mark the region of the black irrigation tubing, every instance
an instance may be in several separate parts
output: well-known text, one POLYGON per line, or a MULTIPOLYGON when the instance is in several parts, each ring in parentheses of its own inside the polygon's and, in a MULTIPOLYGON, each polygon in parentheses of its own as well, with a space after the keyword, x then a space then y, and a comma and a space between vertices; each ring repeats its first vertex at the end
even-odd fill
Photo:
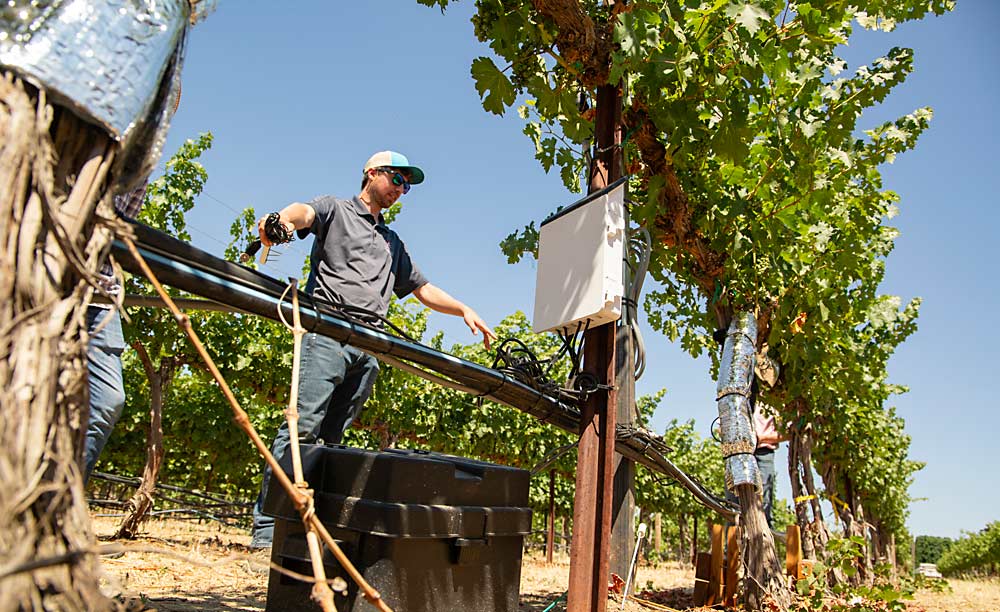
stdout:
MULTIPOLYGON (((498 371, 389 334, 348 317, 331 304, 299 291, 301 324, 308 330, 363 350, 377 357, 387 357, 413 362, 447 376, 476 391, 477 395, 520 410, 571 433, 579 433, 580 413, 578 409, 542 393, 498 371)), ((213 256, 189 244, 141 224, 132 222, 136 244, 142 256, 161 282, 190 293, 250 313, 277 321, 279 303, 289 318, 293 315, 290 301, 280 302, 287 284, 257 271, 213 256)), ((625 457, 652 470, 675 478, 703 504, 731 520, 739 513, 729 504, 713 495, 669 461, 664 454, 667 449, 659 439, 644 431, 620 431, 616 434, 616 450, 625 457)), ((141 276, 142 272, 121 239, 116 239, 111 246, 114 256, 124 269, 141 276)))
POLYGON ((195 508, 177 508, 173 509, 167 509, 155 510, 150 512, 151 517, 167 515, 190 515, 174 517, 178 520, 193 520, 208 519, 223 523, 227 519, 243 519, 250 518, 253 513, 249 512, 237 514, 211 513, 195 508))
MULTIPOLYGON (((331 305, 299 291, 300 311, 303 327, 322 335, 369 352, 377 357, 385 355, 413 362, 448 376, 477 391, 478 395, 522 410, 542 420, 573 432, 578 430, 579 410, 540 393, 508 376, 479 364, 463 360, 419 344, 400 339, 377 329, 348 320, 331 305)), ((229 304, 241 310, 278 321, 277 311, 281 295, 288 286, 283 282, 243 266, 217 258, 188 244, 140 224, 133 224, 137 246, 152 270, 165 284, 217 302, 229 304)), ((122 241, 116 240, 113 244, 114 257, 125 269, 137 274, 142 274, 122 241)), ((291 303, 287 301, 281 305, 288 319, 291 315, 291 303)))
MULTIPOLYGON (((202 300, 176 297, 172 299, 181 310, 191 310, 225 312, 234 312, 233 308, 227 305, 207 300, 202 300)), ((158 296, 132 295, 125 295, 122 301, 124 306, 132 306, 142 308, 166 308, 165 302, 158 296)), ((95 295, 92 302, 102 304, 114 304, 112 300, 104 296, 95 295)))
MULTIPOLYGON (((248 512, 241 514, 208 513, 197 509, 164 509, 166 510, 150 511, 150 517, 156 517, 168 514, 180 514, 183 516, 176 516, 172 519, 179 521, 191 521, 212 520, 227 525, 236 526, 252 518, 252 512, 248 512)), ((104 518, 124 518, 126 515, 122 513, 100 513, 93 516, 104 518)))
MULTIPOLYGON (((166 490, 204 499, 215 502, 219 505, 238 506, 245 506, 249 507, 253 505, 253 501, 235 501, 221 497, 208 493, 187 489, 173 485, 157 483, 156 489, 166 490)), ((119 484, 125 484, 134 487, 141 485, 141 479, 137 477, 128 477, 100 472, 94 472, 91 476, 92 479, 97 479, 119 484)), ((213 504, 204 504, 205 507, 209 507, 213 504)))
POLYGON ((159 495, 157 499, 167 502, 183 506, 190 506, 205 509, 233 507, 234 508, 252 508, 253 502, 212 503, 210 504, 204 504, 169 496, 159 495))
POLYGON ((669 450, 660 439, 645 431, 618 425, 616 432, 616 449, 621 455, 658 473, 664 474, 676 480, 691 493, 705 506, 721 515, 734 523, 739 513, 738 506, 718 497, 709 491, 699 482, 685 473, 665 456, 669 450))
MULTIPOLYGON (((152 511, 149 516, 177 515, 178 520, 196 520, 207 519, 226 524, 238 524, 250 519, 253 502, 229 500, 215 495, 167 484, 156 484, 157 491, 169 491, 177 496, 157 494, 157 502, 171 504, 176 507, 152 511)), ((125 477, 96 471, 92 476, 92 480, 101 480, 114 484, 137 488, 141 483, 141 479, 134 477, 125 477)), ((113 499, 89 498, 88 503, 93 506, 120 510, 129 507, 129 501, 113 499)), ((96 515, 103 517, 124 517, 122 513, 103 513, 96 515)))

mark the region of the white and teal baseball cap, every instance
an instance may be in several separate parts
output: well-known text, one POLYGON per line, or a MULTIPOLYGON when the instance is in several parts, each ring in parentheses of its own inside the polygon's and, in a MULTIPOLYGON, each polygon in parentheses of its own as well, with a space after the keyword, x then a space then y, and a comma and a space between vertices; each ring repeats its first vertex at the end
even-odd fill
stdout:
POLYGON ((387 150, 378 152, 370 157, 364 166, 363 173, 367 173, 369 169, 374 168, 389 167, 406 170, 409 174, 409 184, 418 184, 424 181, 424 173, 420 168, 410 164, 407 157, 397 152, 387 150))

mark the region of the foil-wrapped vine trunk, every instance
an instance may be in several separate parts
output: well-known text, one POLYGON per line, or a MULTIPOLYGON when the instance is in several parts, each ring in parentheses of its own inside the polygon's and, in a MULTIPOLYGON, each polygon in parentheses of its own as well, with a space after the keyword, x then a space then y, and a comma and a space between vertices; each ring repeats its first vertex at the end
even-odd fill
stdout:
POLYGON ((725 478, 727 490, 733 491, 741 484, 753 483, 759 492, 761 488, 761 479, 754 452, 757 440, 753 427, 750 397, 755 358, 756 319, 751 312, 737 312, 728 329, 724 345, 717 386, 717 401, 722 443, 721 449, 725 462, 725 478))
POLYGON ((0 387, 0 547, 5 576, 0 581, 0 609, 104 611, 121 607, 102 590, 100 566, 84 493, 80 450, 88 417, 85 309, 112 237, 113 195, 145 177, 156 162, 177 88, 190 9, 190 0, 7 0, 0 9, 0 240, 0 387))

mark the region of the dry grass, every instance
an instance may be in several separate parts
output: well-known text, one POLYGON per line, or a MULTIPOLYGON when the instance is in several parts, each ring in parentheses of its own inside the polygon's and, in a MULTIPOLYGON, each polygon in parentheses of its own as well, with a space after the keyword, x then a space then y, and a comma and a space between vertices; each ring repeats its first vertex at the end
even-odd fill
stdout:
MULTIPOLYGON (((526 611, 540 612, 565 593, 569 582, 569 558, 565 555, 557 556, 551 565, 545 563, 541 555, 529 554, 523 558, 521 578, 521 609, 526 611)), ((675 600, 688 601, 690 597, 694 580, 693 568, 671 563, 662 564, 657 567, 639 566, 636 578, 636 592, 647 591, 661 592, 669 591, 675 600)), ((631 601, 626 602, 625 610, 629 612, 648 611, 649 609, 631 601)), ((621 601, 614 596, 608 603, 608 610, 621 610, 621 601)), ((562 612, 566 609, 564 600, 557 603, 549 612, 562 612)))
POLYGON ((951 579, 947 580, 952 590, 952 593, 936 593, 929 591, 921 591, 917 593, 916 602, 910 605, 910 609, 914 612, 995 612, 1000 611, 1000 582, 994 581, 974 581, 951 579))
MULTIPOLYGON (((266 597, 268 556, 262 552, 251 553, 246 546, 250 536, 245 531, 219 525, 157 520, 147 522, 138 540, 124 545, 159 549, 178 556, 148 552, 128 552, 120 558, 105 558, 106 591, 157 610, 175 612, 237 610, 263 610, 266 597), (194 563, 215 563, 212 567, 202 567, 194 563)), ((99 518, 94 520, 98 536, 108 536, 116 530, 117 522, 99 518)))
MULTIPOLYGON (((267 586, 267 555, 262 552, 251 553, 246 546, 250 538, 246 531, 217 525, 165 520, 147 522, 141 537, 125 546, 144 549, 128 551, 122 558, 105 558, 103 562, 106 578, 104 585, 106 591, 128 600, 132 610, 153 609, 167 612, 222 611, 261 611, 265 607, 267 586), (154 548, 171 554, 151 552, 154 548), (205 568, 196 563, 214 565, 205 568)), ((694 570, 677 564, 662 564, 657 567, 639 566, 636 583, 638 591, 648 591, 647 598, 659 602, 659 608, 645 607, 631 600, 626 603, 625 612, 647 612, 651 610, 689 609, 694 570)), ((1000 582, 950 580, 952 592, 941 594, 922 590, 910 605, 911 612, 1000 612, 1000 582)), ((564 555, 558 556, 552 565, 547 565, 540 556, 529 553, 522 562, 520 611, 541 612, 565 593, 569 579, 569 559, 564 555)), ((95 527, 99 536, 106 536, 114 532, 118 522, 105 518, 96 518, 95 527)), ((548 612, 565 612, 565 600, 560 600, 548 612)), ((608 601, 608 612, 622 610, 620 601, 608 601)))

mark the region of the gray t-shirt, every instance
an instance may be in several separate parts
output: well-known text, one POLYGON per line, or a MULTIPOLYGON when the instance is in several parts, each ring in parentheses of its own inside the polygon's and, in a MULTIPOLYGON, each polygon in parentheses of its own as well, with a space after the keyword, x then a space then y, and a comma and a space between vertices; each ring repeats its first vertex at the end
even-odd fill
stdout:
MULTIPOLYGON (((311 228, 299 231, 300 238, 312 232, 316 237, 311 253, 311 269, 306 291, 314 296, 366 309, 382 316, 387 314, 391 291, 400 299, 428 282, 411 259, 404 244, 397 234, 386 226, 381 215, 376 219, 362 201, 356 197, 346 200, 328 196, 321 196, 307 203, 317 212, 311 228)), ((374 323, 378 321, 372 317, 362 317, 374 323)))

